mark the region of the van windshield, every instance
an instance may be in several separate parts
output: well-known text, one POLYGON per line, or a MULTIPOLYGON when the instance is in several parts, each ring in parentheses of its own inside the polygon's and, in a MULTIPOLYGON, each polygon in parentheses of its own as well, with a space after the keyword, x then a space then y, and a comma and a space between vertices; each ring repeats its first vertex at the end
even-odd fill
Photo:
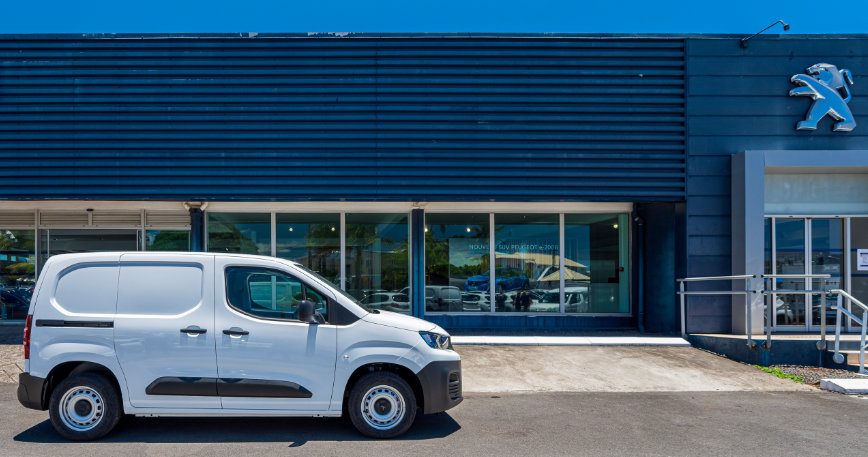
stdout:
POLYGON ((318 273, 303 265, 299 264, 295 264, 296 267, 313 276, 329 286, 337 293, 371 313, 378 313, 378 311, 362 303, 357 299, 343 290, 338 286, 318 273))

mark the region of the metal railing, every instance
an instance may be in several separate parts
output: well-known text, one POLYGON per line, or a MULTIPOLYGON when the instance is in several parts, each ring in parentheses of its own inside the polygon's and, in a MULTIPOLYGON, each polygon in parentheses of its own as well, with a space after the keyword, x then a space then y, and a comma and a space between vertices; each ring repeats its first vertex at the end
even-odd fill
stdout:
POLYGON ((678 279, 681 317, 681 331, 682 337, 687 338, 686 320, 687 297, 693 295, 745 295, 745 332, 747 344, 751 348, 755 346, 753 339, 753 316, 752 309, 753 298, 757 295, 762 295, 766 313, 764 327, 765 341, 764 348, 771 348, 772 342, 771 335, 775 320, 775 299, 776 295, 812 294, 819 294, 821 298, 821 330, 822 340, 825 341, 826 318, 825 314, 826 304, 826 296, 829 292, 826 288, 826 281, 832 277, 828 274, 766 274, 762 275, 745 275, 694 277, 678 279), (691 282, 714 281, 736 281, 745 280, 744 290, 686 291, 686 283, 691 282), (821 279, 820 290, 798 289, 777 289, 774 281, 778 279, 821 279), (761 278, 763 282, 763 288, 758 290, 752 290, 749 285, 749 280, 761 278))
MULTIPOLYGON (((683 338, 687 338, 686 323, 686 297, 694 295, 744 295, 746 298, 746 322, 750 322, 751 316, 750 296, 754 292, 749 289, 747 282, 758 277, 755 275, 735 275, 731 276, 692 277, 677 279, 679 289, 678 293, 680 300, 681 333, 683 338), (741 280, 745 281, 745 290, 694 291, 686 291, 686 283, 691 282, 726 281, 736 281, 741 280)), ((751 341, 750 335, 751 331, 749 324, 747 327, 748 340, 751 341)))
POLYGON ((831 274, 765 274, 760 276, 763 278, 763 288, 760 292, 764 298, 764 304, 766 311, 766 319, 765 332, 766 340, 763 348, 770 349, 772 345, 771 332, 775 318, 775 303, 777 295, 802 295, 807 294, 820 296, 821 341, 825 341, 826 329, 826 296, 831 292, 827 288, 827 281, 831 278, 831 274), (778 279, 819 279, 821 282, 819 290, 807 289, 777 289, 775 281, 778 279))
MULTIPOLYGON (((830 292, 837 294, 836 317, 836 325, 835 342, 833 359, 836 363, 841 364, 845 362, 845 356, 840 350, 840 344, 842 321, 842 314, 847 316, 851 320, 861 326, 861 332, 859 348, 859 374, 864 375, 868 375, 865 368, 866 332, 868 329, 868 307, 860 301, 845 291, 840 289, 834 289, 830 292), (861 317, 844 307, 843 299, 846 298, 850 301, 851 305, 855 304, 862 309, 862 313, 861 317)), ((821 340, 825 343, 825 337, 821 340)))

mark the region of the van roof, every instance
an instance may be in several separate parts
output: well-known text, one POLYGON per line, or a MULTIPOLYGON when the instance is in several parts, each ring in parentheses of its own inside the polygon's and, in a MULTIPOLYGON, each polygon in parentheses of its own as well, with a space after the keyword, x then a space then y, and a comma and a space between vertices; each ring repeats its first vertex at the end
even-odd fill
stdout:
POLYGON ((101 252, 71 253, 54 255, 50 258, 58 257, 59 258, 74 259, 78 258, 85 259, 96 257, 111 256, 119 256, 127 254, 132 254, 150 256, 167 256, 165 255, 192 257, 200 257, 204 256, 219 257, 248 258, 285 262, 294 265, 301 265, 297 262, 272 256, 257 255, 236 253, 193 252, 179 251, 103 251, 101 252))

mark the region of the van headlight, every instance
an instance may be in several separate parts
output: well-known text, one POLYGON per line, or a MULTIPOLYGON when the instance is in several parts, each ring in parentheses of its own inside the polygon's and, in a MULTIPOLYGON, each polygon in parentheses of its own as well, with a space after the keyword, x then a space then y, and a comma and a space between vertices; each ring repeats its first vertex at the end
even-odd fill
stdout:
POLYGON ((435 349, 452 350, 451 339, 449 335, 448 335, 425 331, 420 331, 419 333, 422 338, 428 346, 435 349))

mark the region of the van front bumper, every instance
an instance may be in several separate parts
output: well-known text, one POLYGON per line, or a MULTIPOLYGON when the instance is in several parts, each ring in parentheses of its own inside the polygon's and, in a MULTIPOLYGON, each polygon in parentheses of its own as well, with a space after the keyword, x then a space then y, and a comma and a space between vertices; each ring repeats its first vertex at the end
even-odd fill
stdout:
POLYGON ((19 373, 19 385, 17 391, 17 396, 20 403, 27 408, 38 410, 46 410, 44 403, 43 392, 45 383, 45 379, 30 375, 29 373, 19 373))
POLYGON ((431 414, 445 411, 459 404, 463 400, 462 391, 461 364, 460 360, 453 360, 449 361, 434 361, 425 366, 417 375, 423 391, 424 403, 423 414, 431 414))

